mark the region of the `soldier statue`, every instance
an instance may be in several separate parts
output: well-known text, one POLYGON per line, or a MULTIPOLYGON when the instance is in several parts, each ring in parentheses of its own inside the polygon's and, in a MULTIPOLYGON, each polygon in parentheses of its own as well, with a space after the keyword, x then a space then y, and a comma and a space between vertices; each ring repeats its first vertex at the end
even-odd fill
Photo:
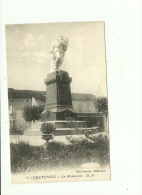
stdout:
POLYGON ((59 36, 57 40, 53 42, 52 46, 50 50, 50 53, 54 54, 53 55, 53 59, 52 59, 50 72, 54 71, 59 69, 59 68, 63 62, 65 53, 67 49, 68 45, 68 38, 64 39, 63 36, 59 36))

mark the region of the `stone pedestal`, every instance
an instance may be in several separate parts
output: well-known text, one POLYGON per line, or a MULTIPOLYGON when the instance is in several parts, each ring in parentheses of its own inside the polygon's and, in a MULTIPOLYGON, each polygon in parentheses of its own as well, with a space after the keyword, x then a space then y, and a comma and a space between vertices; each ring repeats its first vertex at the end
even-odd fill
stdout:
POLYGON ((68 72, 66 72, 61 70, 57 70, 47 75, 47 77, 44 82, 45 82, 46 86, 46 101, 45 108, 41 116, 41 121, 49 121, 66 120, 67 117, 71 117, 75 119, 76 119, 76 112, 75 114, 72 106, 72 102, 71 93, 70 84, 72 80, 69 76, 68 72))
MULTIPOLYGON (((100 131, 99 127, 90 125, 91 121, 86 119, 88 115, 84 114, 80 116, 78 116, 73 109, 72 102, 70 84, 72 80, 69 76, 68 72, 66 72, 61 70, 57 70, 47 75, 47 77, 44 82, 45 82, 46 86, 46 99, 45 108, 41 115, 41 121, 38 122, 33 124, 33 128, 32 130, 28 130, 24 132, 24 135, 29 136, 41 136, 42 134, 42 138, 47 140, 51 138, 51 135, 44 135, 41 131, 41 126, 44 122, 47 123, 51 123, 55 125, 56 129, 53 136, 79 135, 83 134, 87 131, 90 131, 92 134, 100 131)), ((89 118, 90 119, 91 115, 89 118)))

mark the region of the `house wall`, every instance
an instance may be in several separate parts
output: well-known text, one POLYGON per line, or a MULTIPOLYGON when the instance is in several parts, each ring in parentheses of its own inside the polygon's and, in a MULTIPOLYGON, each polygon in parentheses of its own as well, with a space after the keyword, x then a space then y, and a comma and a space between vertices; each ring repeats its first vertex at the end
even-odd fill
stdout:
POLYGON ((72 102, 74 110, 76 111, 74 112, 81 113, 92 113, 96 112, 96 109, 93 101, 89 100, 73 100, 72 102))
POLYGON ((36 106, 40 105, 44 106, 45 105, 45 101, 34 99, 36 98, 32 97, 32 107, 33 105, 36 106))
POLYGON ((15 128, 18 130, 22 130, 31 128, 31 123, 29 122, 25 122, 24 118, 22 116, 22 110, 16 110, 15 117, 15 128))
POLYGON ((14 99, 10 98, 9 101, 9 106, 13 106, 16 110, 20 110, 25 106, 29 105, 30 107, 32 104, 32 98, 12 98, 14 99))
POLYGON ((22 116, 22 111, 23 107, 29 105, 27 106, 31 106, 32 104, 32 98, 13 98, 15 99, 10 98, 9 101, 9 106, 10 124, 13 124, 11 125, 10 125, 10 129, 19 130, 23 130, 29 128, 30 128, 31 124, 32 123, 25 122, 24 118, 22 116), (13 121, 13 122, 10 121, 14 120, 13 121))

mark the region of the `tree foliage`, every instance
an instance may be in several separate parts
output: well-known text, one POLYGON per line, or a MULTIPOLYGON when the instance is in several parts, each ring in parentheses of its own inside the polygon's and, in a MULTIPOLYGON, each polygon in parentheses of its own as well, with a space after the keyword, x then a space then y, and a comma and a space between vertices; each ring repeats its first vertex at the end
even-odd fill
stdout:
POLYGON ((106 97, 98 97, 95 104, 96 107, 98 112, 103 112, 104 113, 108 112, 108 101, 106 97))
POLYGON ((41 113, 43 112, 44 108, 44 106, 27 106, 23 107, 23 110, 22 115, 25 120, 25 121, 29 122, 33 121, 38 120, 41 118, 41 113))

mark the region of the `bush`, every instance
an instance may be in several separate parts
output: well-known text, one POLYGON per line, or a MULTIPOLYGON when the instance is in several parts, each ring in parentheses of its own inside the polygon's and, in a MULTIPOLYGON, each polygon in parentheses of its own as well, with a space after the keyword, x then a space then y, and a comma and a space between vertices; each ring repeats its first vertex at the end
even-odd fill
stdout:
POLYGON ((41 126, 41 132, 45 134, 51 134, 55 132, 56 128, 54 123, 43 123, 41 126))
POLYGON ((108 99, 105 97, 99 97, 96 99, 95 106, 97 108, 98 112, 100 112, 107 113, 108 111, 108 99))
POLYGON ((78 141, 74 139, 71 145, 66 145, 59 143, 53 142, 49 142, 46 148, 39 146, 30 146, 28 143, 11 144, 11 168, 12 172, 22 172, 37 169, 49 168, 49 169, 57 167, 57 168, 65 166, 72 167, 80 166, 81 164, 91 162, 99 163, 100 165, 104 165, 108 163, 109 163, 109 142, 107 137, 101 136, 99 136, 95 138, 94 142, 89 142, 86 140, 80 140, 78 141))
POLYGON ((28 170, 32 167, 38 164, 39 160, 41 155, 45 152, 43 147, 35 146, 31 146, 27 143, 23 142, 18 143, 20 144, 15 144, 11 143, 10 145, 11 151, 10 149, 11 157, 11 171, 14 172, 22 172, 28 170))

